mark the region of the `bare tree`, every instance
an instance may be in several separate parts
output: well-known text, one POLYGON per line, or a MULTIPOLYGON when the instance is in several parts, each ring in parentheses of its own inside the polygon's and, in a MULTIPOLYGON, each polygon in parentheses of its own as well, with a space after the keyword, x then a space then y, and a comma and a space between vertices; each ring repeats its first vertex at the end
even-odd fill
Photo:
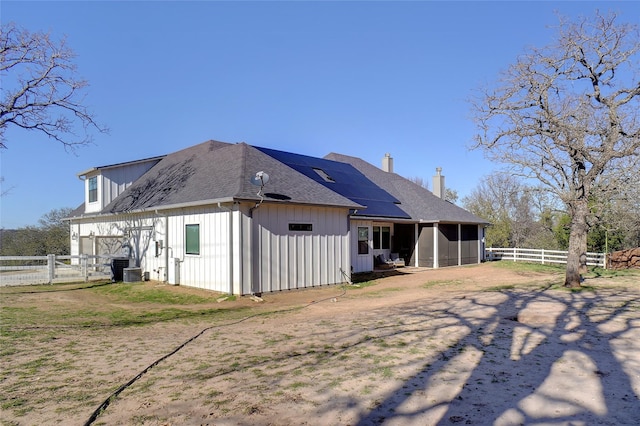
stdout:
POLYGON ((428 182, 423 179, 422 177, 416 176, 414 177, 409 177, 408 180, 426 189, 430 189, 429 188, 428 182))
POLYGON ((551 207, 538 196, 538 191, 521 183, 516 177, 508 174, 497 173, 483 177, 469 195, 463 198, 462 203, 466 209, 491 222, 491 226, 487 229, 486 240, 487 245, 491 247, 538 247, 541 241, 550 240, 544 234, 553 237, 551 229, 546 231, 544 222, 545 216, 551 207))
POLYGON ((23 129, 39 131, 69 148, 90 143, 92 138, 89 132, 90 128, 103 132, 108 131, 96 122, 93 115, 84 104, 84 91, 89 83, 76 75, 76 65, 72 62, 75 57, 74 52, 66 46, 65 40, 55 41, 49 33, 32 32, 17 27, 13 22, 0 26, 0 75, 2 82, 0 103, 0 148, 6 148, 4 131, 10 124, 23 129))
POLYGON ((445 200, 451 202, 449 203, 455 204, 458 200, 459 196, 457 190, 446 187, 445 186, 445 191, 444 198, 445 200))
POLYGON ((495 88, 483 90, 473 101, 473 111, 480 130, 474 148, 483 149, 489 159, 507 164, 510 172, 518 175, 536 178, 565 204, 571 220, 565 287, 580 287, 581 274, 586 268, 587 233, 593 223, 588 201, 594 199, 607 200, 609 191, 617 187, 634 183, 626 180, 624 170, 636 170, 640 157, 640 84, 638 80, 638 55, 640 48, 637 26, 616 23, 617 16, 612 13, 605 16, 598 12, 593 19, 583 18, 572 24, 561 19, 556 42, 546 47, 529 49, 504 73, 495 88))
POLYGON ((13 187, 6 188, 2 187, 4 186, 4 177, 0 176, 0 198, 1 198, 9 194, 13 187))
MULTIPOLYGON (((630 249, 640 246, 640 187, 637 183, 630 185, 622 185, 605 200, 597 203, 598 209, 594 212, 597 216, 598 220, 597 226, 604 235, 604 245, 602 249, 608 251, 612 249, 630 249), (619 244, 611 244, 613 240, 618 240, 619 244)), ((629 170, 628 173, 634 176, 627 179, 637 181, 640 174, 640 170, 629 170)))

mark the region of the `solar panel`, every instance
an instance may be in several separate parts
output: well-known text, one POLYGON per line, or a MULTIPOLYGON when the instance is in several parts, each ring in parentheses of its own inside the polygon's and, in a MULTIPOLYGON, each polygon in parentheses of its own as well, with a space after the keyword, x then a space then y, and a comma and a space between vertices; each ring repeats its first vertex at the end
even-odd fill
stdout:
POLYGON ((366 208, 355 215, 380 217, 409 218, 411 217, 399 207, 400 201, 371 181, 363 174, 350 164, 266 148, 254 147, 257 149, 337 193, 359 204, 366 206, 366 208))

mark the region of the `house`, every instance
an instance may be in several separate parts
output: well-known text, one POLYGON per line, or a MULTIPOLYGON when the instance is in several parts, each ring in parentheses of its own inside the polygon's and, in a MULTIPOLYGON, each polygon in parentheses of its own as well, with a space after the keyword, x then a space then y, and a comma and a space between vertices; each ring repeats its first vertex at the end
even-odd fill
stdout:
POLYGON ((392 159, 387 154, 383 171, 359 158, 336 154, 318 158, 239 143, 209 141, 163 156, 90 169, 77 174, 84 183, 84 203, 69 217, 72 254, 124 256, 155 280, 241 295, 343 283, 354 272, 373 271, 375 255, 398 253, 409 266, 439 267, 481 262, 484 251, 483 236, 487 222, 392 172, 392 159))

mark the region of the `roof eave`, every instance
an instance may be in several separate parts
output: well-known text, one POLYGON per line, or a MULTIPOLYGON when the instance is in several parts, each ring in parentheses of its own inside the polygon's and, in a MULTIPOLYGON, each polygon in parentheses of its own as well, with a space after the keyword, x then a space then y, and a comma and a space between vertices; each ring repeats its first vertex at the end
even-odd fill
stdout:
MULTIPOLYGON (((218 198, 189 202, 177 203, 129 210, 112 212, 104 212, 84 214, 78 216, 66 218, 66 220, 111 216, 126 214, 136 214, 172 210, 184 208, 195 207, 237 202, 249 202, 254 203, 260 201, 259 199, 232 197, 223 197, 218 198)), ((287 204, 306 205, 320 207, 325 207, 349 209, 361 209, 366 207, 356 204, 351 205, 335 204, 322 204, 302 202, 264 200, 263 203, 274 204, 287 204)))
POLYGON ((77 174, 77 177, 80 178, 89 174, 94 173, 100 170, 104 170, 123 166, 155 161, 159 161, 166 157, 166 155, 161 155, 163 156, 159 156, 142 159, 108 165, 96 167, 92 167, 88 169, 77 174))

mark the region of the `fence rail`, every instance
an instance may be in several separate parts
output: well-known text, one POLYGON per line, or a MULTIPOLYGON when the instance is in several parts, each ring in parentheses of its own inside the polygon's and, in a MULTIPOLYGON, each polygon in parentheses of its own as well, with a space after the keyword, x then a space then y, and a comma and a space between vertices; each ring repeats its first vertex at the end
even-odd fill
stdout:
MULTIPOLYGON (((494 260, 504 260, 532 262, 546 264, 567 264, 567 251, 538 249, 516 248, 486 248, 486 259, 491 261, 494 260)), ((586 264, 589 266, 598 266, 606 269, 606 253, 586 252, 586 264)))
POLYGON ((0 286, 39 284, 49 284, 59 282, 88 281, 92 279, 103 279, 111 277, 111 257, 107 256, 72 255, 48 255, 46 256, 0 256, 0 286))

